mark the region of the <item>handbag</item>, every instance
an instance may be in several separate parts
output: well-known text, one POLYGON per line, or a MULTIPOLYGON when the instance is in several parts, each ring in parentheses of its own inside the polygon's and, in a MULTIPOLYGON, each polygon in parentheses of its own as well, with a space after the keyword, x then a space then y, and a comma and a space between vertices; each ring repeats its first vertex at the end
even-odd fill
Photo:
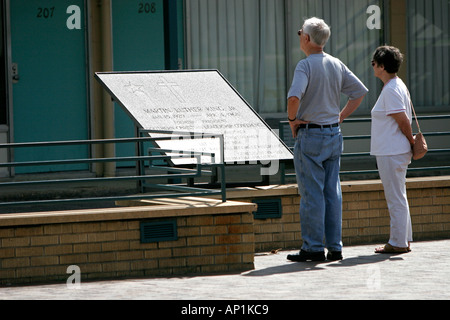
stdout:
POLYGON ((414 107, 411 99, 411 106, 416 122, 419 132, 418 134, 414 136, 415 142, 414 146, 413 147, 413 159, 415 160, 419 160, 421 159, 427 154, 428 150, 428 146, 425 138, 422 132, 421 131, 420 127, 414 107))
POLYGON ((413 149, 413 159, 416 160, 422 159, 426 154, 428 152, 428 148, 426 140, 421 131, 414 137, 415 139, 415 143, 413 149))

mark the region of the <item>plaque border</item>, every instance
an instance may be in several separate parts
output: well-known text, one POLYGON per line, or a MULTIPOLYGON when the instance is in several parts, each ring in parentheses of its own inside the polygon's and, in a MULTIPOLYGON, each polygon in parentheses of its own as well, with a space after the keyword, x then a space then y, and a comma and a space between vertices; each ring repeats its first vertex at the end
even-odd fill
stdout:
MULTIPOLYGON (((286 161, 293 160, 293 152, 287 145, 262 118, 256 111, 236 89, 223 75, 218 69, 188 69, 186 70, 159 70, 137 71, 117 71, 99 72, 95 72, 94 77, 112 98, 114 102, 118 104, 126 113, 134 123, 136 127, 145 130, 138 121, 131 113, 128 109, 103 81, 100 76, 103 75, 115 75, 138 74, 161 74, 178 73, 213 72, 217 73, 254 114, 278 140, 292 156, 292 158, 267 159, 251 160, 242 160, 243 163, 234 163, 234 165, 242 165, 253 162, 261 163, 261 162, 277 160, 280 161, 286 161)), ((225 162, 225 157, 222 155, 225 165, 230 165, 225 162)), ((175 129, 174 132, 178 132, 175 129)))

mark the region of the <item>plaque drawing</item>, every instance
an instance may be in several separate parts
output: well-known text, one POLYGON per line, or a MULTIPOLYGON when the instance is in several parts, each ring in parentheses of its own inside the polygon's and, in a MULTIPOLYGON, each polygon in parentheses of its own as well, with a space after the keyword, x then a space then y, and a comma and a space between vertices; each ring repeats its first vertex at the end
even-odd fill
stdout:
MULTIPOLYGON (((272 161, 289 160, 293 158, 292 153, 273 130, 268 126, 217 70, 200 70, 196 71, 127 72, 96 73, 96 77, 113 98, 129 115, 140 129, 151 130, 176 131, 215 134, 224 134, 224 160, 226 164, 257 163, 267 164, 272 161)), ((159 147, 166 149, 216 153, 216 163, 221 160, 219 139, 211 138, 196 140, 179 140, 175 139, 158 143, 159 147)), ((184 159, 174 160, 174 164, 183 164, 184 159)), ((203 160, 207 163, 211 158, 203 160)))

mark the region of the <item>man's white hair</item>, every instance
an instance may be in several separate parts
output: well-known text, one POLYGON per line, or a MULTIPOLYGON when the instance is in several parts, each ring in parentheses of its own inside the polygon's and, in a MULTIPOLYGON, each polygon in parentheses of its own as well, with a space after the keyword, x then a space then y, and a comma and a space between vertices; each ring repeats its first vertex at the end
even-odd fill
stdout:
POLYGON ((319 46, 324 47, 331 35, 330 27, 326 24, 324 20, 319 18, 313 17, 305 20, 303 27, 303 32, 310 35, 312 42, 319 46))

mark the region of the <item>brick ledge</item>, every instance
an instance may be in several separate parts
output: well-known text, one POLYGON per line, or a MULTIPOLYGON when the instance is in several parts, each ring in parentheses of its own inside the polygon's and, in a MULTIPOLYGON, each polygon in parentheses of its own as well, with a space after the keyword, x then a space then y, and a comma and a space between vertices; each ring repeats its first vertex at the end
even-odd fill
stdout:
MULTIPOLYGON (((246 198, 265 197, 291 195, 298 194, 298 188, 296 184, 291 184, 287 185, 277 185, 249 188, 251 187, 238 188, 227 190, 227 199, 246 198)), ((436 177, 407 178, 407 189, 420 189, 442 187, 450 186, 450 176, 440 176, 436 177)), ((342 191, 347 192, 376 191, 383 191, 382 181, 378 179, 379 180, 345 181, 341 183, 342 191)))
POLYGON ((255 204, 232 201, 228 201, 224 203, 218 200, 192 197, 172 199, 161 199, 150 201, 140 202, 141 206, 98 209, 86 210, 61 211, 32 213, 24 213, 6 214, 0 215, 0 227, 22 226, 26 225, 59 224, 79 222, 111 221, 118 220, 131 220, 151 218, 160 218, 190 216, 196 216, 208 214, 217 215, 239 212, 251 212, 255 211, 257 206, 255 204))

